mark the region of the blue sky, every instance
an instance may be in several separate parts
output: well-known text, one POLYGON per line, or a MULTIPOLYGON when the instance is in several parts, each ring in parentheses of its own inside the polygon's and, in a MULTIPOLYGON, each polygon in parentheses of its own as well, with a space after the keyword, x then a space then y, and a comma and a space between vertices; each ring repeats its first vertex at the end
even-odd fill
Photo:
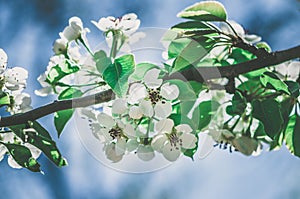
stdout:
MULTIPOLYGON (((283 198, 300 198, 300 191, 298 187, 300 180, 300 158, 293 157, 285 148, 274 152, 265 152, 257 157, 248 157, 235 153, 231 154, 227 151, 215 150, 206 158, 202 160, 197 158, 194 162, 185 158, 160 171, 144 174, 129 174, 118 172, 104 166, 87 152, 80 140, 77 131, 72 127, 76 125, 73 120, 57 143, 62 152, 68 158, 69 166, 61 169, 56 168, 42 156, 41 160, 44 166, 45 175, 34 174, 24 170, 15 170, 8 167, 4 161, 0 164, 0 188, 3 198, 108 198, 141 198, 145 199, 158 198, 260 198, 270 199, 283 198)), ((119 0, 105 0, 101 1, 91 0, 55 0, 46 2, 35 0, 22 1, 10 0, 0 0, 0 48, 4 48, 9 57, 9 66, 23 66, 30 71, 29 81, 27 92, 32 93, 40 86, 35 82, 38 75, 44 71, 52 52, 52 43, 67 24, 68 18, 76 15, 81 17, 86 26, 90 28, 92 32, 88 37, 93 41, 92 46, 97 46, 101 41, 100 32, 91 24, 89 20, 97 20, 101 17, 110 15, 119 16, 129 12, 137 13, 142 23, 141 27, 150 27, 167 28, 181 21, 176 16, 177 12, 189 5, 198 2, 193 0, 142 0, 133 0, 129 1, 119 0)), ((250 1, 232 0, 222 1, 227 9, 230 18, 239 22, 250 32, 260 34, 276 51, 300 44, 300 31, 299 27, 300 15, 300 2, 295 0, 256 0, 250 1)), ((33 105, 38 106, 50 102, 54 98, 33 97, 33 105)), ((55 133, 51 117, 42 118, 41 122, 47 125, 54 137, 55 133)))

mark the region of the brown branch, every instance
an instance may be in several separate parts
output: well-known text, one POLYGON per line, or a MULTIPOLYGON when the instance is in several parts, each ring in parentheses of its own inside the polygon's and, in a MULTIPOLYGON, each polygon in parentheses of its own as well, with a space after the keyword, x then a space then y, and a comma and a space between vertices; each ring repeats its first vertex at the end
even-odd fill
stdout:
MULTIPOLYGON (((276 52, 275 52, 263 57, 258 58, 250 61, 238 64, 227 66, 219 67, 211 66, 205 67, 191 68, 176 74, 171 75, 168 79, 173 78, 182 78, 182 74, 186 80, 193 81, 203 82, 207 80, 223 77, 232 78, 245 73, 266 67, 274 65, 293 59, 300 58, 300 46, 299 46, 285 50, 276 52)), ((68 100, 54 101, 54 102, 22 114, 18 114, 6 117, 2 117, 0 121, 0 127, 4 127, 9 126, 25 123, 29 121, 33 121, 45 116, 61 110, 64 110, 74 108, 84 107, 109 101, 114 98, 114 94, 112 90, 108 90, 92 95, 68 100)))
POLYGON ((75 108, 85 107, 104 102, 106 102, 114 98, 114 95, 111 89, 106 91, 100 92, 95 94, 79 98, 76 98, 68 100, 54 101, 54 102, 27 112, 10 116, 4 117, 1 118, 0 123, 0 127, 12 126, 15 125, 27 123, 29 121, 33 121, 45 116, 53 113, 58 111, 75 108))
MULTIPOLYGON (((186 70, 182 71, 179 75, 184 77, 188 81, 193 81, 204 82, 208 80, 213 79, 224 77, 230 78, 231 77, 236 77, 241 74, 243 74, 263 68, 270 66, 276 65, 289 60, 300 58, 300 46, 297 46, 286 50, 270 53, 268 55, 264 56, 245 62, 228 66, 214 67, 210 66, 204 67, 192 67, 186 70)), ((178 78, 178 74, 173 74, 167 79, 178 78)))

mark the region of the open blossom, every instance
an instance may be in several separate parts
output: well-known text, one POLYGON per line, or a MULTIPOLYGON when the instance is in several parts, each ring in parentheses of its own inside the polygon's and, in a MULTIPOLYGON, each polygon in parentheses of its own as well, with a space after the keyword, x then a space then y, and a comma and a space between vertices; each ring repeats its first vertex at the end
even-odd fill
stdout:
POLYGON ((133 13, 130 13, 118 18, 112 17, 113 16, 105 17, 101 18, 98 22, 94 21, 91 21, 98 29, 104 32, 115 31, 121 31, 123 34, 128 35, 129 35, 135 32, 138 28, 140 24, 140 20, 138 18, 137 20, 137 15, 133 13))
POLYGON ((26 83, 28 76, 28 71, 25 69, 21 67, 13 67, 15 68, 8 69, 4 72, 5 84, 6 88, 13 91, 22 89, 26 87, 26 83))
POLYGON ((181 124, 175 127, 174 128, 174 124, 173 120, 169 119, 163 119, 156 124, 155 128, 158 133, 158 135, 154 137, 151 144, 153 148, 157 151, 162 153, 165 158, 170 161, 176 161, 179 157, 182 152, 183 151, 187 149, 192 149, 196 147, 197 140, 196 136, 192 133, 192 128, 187 124, 181 124))
MULTIPOLYGON (((261 37, 258 36, 253 34, 250 35, 246 33, 244 29, 241 25, 234 21, 231 20, 227 22, 232 26, 232 27, 238 35, 239 37, 248 42, 254 44, 252 43, 257 43, 257 42, 261 41, 261 37)), ((221 30, 228 34, 235 35, 235 34, 231 28, 228 24, 223 24, 222 22, 220 29, 221 27, 221 30)))
POLYGON ((295 82, 300 75, 300 62, 298 61, 291 61, 289 62, 285 62, 280 64, 276 66, 275 65, 275 70, 283 76, 283 78, 290 80, 294 80, 295 82))
POLYGON ((14 104, 13 108, 11 112, 14 113, 22 113, 26 112, 30 110, 32 110, 31 102, 31 98, 29 94, 27 93, 19 93, 14 96, 14 104))
POLYGON ((135 138, 135 132, 133 126, 129 124, 124 124, 120 121, 115 119, 108 115, 104 113, 99 113, 97 116, 97 122, 91 124, 91 126, 94 136, 98 139, 103 143, 105 144, 104 150, 109 159, 113 161, 114 162, 119 161, 120 156, 124 155, 126 150, 126 142, 128 138, 135 138))
POLYGON ((168 83, 163 83, 163 80, 158 78, 160 71, 159 69, 151 69, 145 74, 144 79, 144 83, 135 83, 130 86, 129 91, 129 95, 127 100, 129 104, 134 105, 129 109, 129 114, 131 118, 138 119, 144 115, 148 117, 155 116, 159 118, 166 118, 171 114, 172 110, 172 105, 170 101, 177 99, 179 95, 179 88, 175 85, 168 83))

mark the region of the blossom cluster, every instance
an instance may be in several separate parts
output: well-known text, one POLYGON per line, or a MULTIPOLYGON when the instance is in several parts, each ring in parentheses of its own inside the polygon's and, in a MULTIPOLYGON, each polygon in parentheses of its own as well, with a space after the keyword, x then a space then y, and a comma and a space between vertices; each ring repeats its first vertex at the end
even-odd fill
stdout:
MULTIPOLYGON (((7 105, 8 109, 7 110, 10 114, 14 114, 26 112, 32 109, 31 104, 31 98, 29 94, 23 91, 26 86, 28 75, 27 70, 21 67, 17 67, 9 68, 7 67, 8 57, 4 50, 0 48, 0 79, 1 99, 2 105, 7 105)), ((38 158, 41 153, 39 149, 28 143, 24 143, 21 139, 11 132, 5 132, 5 128, 1 128, 0 137, 0 141, 4 143, 8 143, 12 144, 16 143, 21 144, 29 148, 32 154, 33 158, 38 158), (4 131, 4 133, 1 132, 4 131)), ((22 168, 12 157, 9 153, 7 148, 2 144, 0 144, 0 162, 4 158, 5 154, 9 154, 8 159, 8 163, 11 167, 16 168, 22 168)))
POLYGON ((89 118, 91 122, 90 126, 95 137, 101 141, 104 145, 104 150, 107 158, 114 162, 120 161, 125 154, 132 153, 136 153, 141 160, 148 161, 154 158, 155 151, 162 154, 168 161, 176 161, 185 150, 195 148, 198 140, 189 124, 183 124, 175 125, 175 123, 170 117, 173 111, 173 105, 178 99, 179 93, 179 89, 176 85, 165 82, 159 77, 160 69, 155 68, 148 71, 145 75, 143 81, 132 83, 129 89, 128 94, 125 98, 121 98, 115 99, 109 107, 104 108, 104 112, 100 112, 83 110, 82 114, 89 118))

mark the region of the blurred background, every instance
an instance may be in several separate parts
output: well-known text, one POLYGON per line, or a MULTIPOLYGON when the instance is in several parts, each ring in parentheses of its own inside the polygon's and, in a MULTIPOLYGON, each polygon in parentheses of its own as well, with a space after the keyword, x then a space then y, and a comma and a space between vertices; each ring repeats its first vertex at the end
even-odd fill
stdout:
MULTIPOLYGON (((41 156, 40 161, 45 175, 32 173, 24 169, 18 170, 10 168, 4 159, 0 165, 0 198, 41 198, 45 199, 62 198, 98 198, 102 199, 119 198, 129 199, 134 198, 148 199, 207 198, 262 198, 266 199, 287 198, 295 199, 300 197, 300 160, 289 153, 284 146, 280 151, 266 152, 257 157, 246 157, 240 154, 216 149, 206 158, 202 160, 196 157, 194 162, 186 158, 182 158, 171 166, 153 173, 141 174, 129 174, 116 171, 106 167, 91 156, 85 149, 81 143, 77 132, 72 127, 75 121, 69 123, 67 128, 57 143, 61 151, 68 160, 69 166, 60 169, 51 164, 45 157, 41 156)), ((68 19, 73 16, 78 16, 83 20, 84 26, 89 28, 92 32, 87 37, 93 40, 92 47, 103 41, 100 33, 90 22, 104 16, 121 16, 126 13, 133 12, 137 14, 141 20, 141 27, 149 27, 168 28, 180 21, 176 16, 177 12, 198 1, 194 0, 132 0, 128 1, 120 0, 50 0, 28 0, 24 1, 16 0, 0 0, 0 47, 5 50, 9 58, 9 67, 22 66, 29 70, 29 81, 26 91, 33 96, 33 106, 37 107, 52 101, 51 97, 45 98, 34 96, 33 91, 40 87, 36 80, 39 74, 44 72, 52 53, 52 42, 59 37, 58 33, 68 24, 68 19)), ((272 46, 273 50, 279 50, 295 46, 300 44, 300 3, 296 0, 254 0, 250 1, 240 0, 222 1, 228 12, 229 18, 241 23, 248 32, 258 34, 272 46)), ((53 126, 53 115, 40 119, 41 123, 45 124, 54 137, 58 137, 53 126)))

